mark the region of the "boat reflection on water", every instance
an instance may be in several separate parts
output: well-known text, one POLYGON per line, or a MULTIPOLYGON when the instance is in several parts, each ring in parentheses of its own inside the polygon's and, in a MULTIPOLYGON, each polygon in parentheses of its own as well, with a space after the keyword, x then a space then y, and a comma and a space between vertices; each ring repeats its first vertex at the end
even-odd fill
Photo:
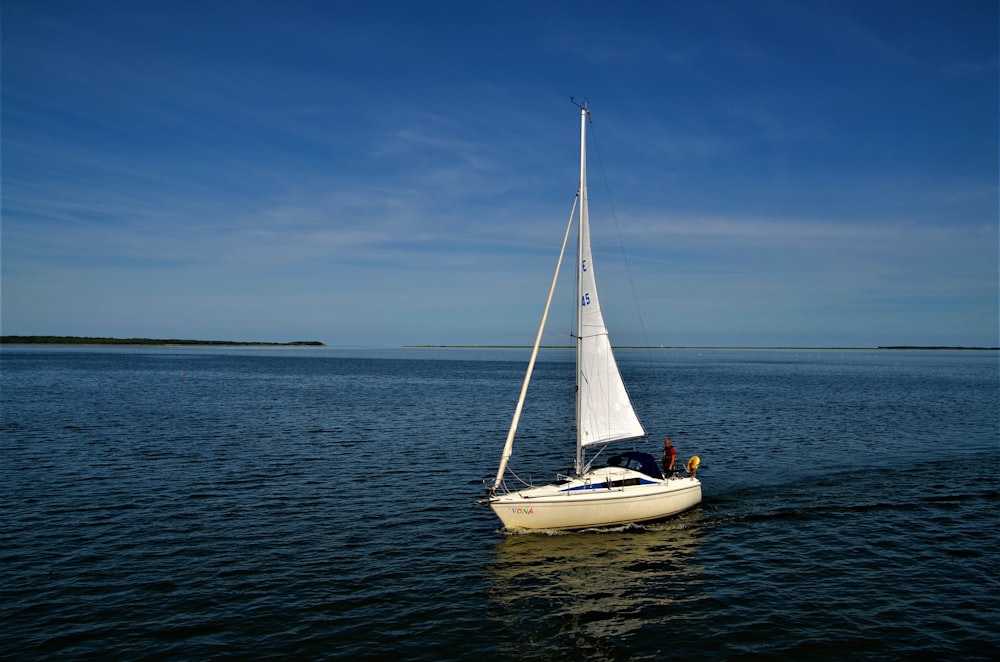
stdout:
POLYGON ((496 559, 488 568, 490 580, 490 615, 508 637, 501 645, 501 653, 521 658, 548 658, 563 653, 610 658, 628 657, 642 651, 652 655, 669 649, 669 642, 661 639, 670 629, 662 627, 674 620, 679 630, 692 613, 683 603, 706 600, 699 577, 702 569, 696 561, 696 551, 701 541, 701 507, 662 523, 598 531, 509 534, 496 545, 496 559))

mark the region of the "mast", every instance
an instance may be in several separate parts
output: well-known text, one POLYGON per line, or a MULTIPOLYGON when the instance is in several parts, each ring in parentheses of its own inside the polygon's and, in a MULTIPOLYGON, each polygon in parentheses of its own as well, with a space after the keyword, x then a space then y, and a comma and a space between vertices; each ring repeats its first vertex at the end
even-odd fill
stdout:
POLYGON ((586 128, 592 117, 587 103, 581 107, 580 186, 579 190, 580 204, 577 277, 577 356, 576 399, 577 450, 575 469, 578 476, 586 470, 585 448, 642 437, 646 435, 629 396, 616 361, 599 299, 589 219, 589 201, 586 176, 586 128))
POLYGON ((589 117, 588 103, 581 104, 580 173, 579 193, 580 209, 578 236, 576 294, 577 307, 576 354, 575 420, 576 424, 576 455, 574 469, 577 476, 582 473, 584 464, 581 387, 581 375, 583 340, 582 280, 584 265, 582 261, 584 254, 583 240, 585 232, 585 225, 589 224, 588 202, 586 182, 586 124, 589 117))

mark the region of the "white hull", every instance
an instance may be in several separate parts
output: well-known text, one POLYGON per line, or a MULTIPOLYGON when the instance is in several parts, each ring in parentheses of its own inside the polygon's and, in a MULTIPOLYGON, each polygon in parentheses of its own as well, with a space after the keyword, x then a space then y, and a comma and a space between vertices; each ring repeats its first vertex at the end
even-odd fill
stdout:
POLYGON ((511 492, 489 498, 489 505, 508 530, 521 529, 537 529, 560 530, 602 527, 661 519, 688 510, 701 502, 701 483, 694 477, 659 479, 628 469, 604 467, 564 483, 558 483, 511 492))

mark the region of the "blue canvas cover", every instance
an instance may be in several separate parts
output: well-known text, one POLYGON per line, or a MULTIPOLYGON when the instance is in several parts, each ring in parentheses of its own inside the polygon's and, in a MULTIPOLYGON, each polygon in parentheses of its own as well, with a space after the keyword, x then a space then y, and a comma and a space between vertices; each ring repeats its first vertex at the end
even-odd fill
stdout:
POLYGON ((635 451, 629 451, 610 457, 608 461, 608 466, 618 466, 635 470, 657 479, 662 479, 663 477, 655 458, 648 454, 635 451))

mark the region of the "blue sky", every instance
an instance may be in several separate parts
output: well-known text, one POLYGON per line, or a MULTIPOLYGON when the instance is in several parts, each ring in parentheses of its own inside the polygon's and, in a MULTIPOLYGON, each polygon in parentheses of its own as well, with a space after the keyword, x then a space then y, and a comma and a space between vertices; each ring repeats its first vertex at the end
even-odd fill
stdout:
MULTIPOLYGON (((998 345, 998 11, 996 2, 718 0, 711 2, 78 2, 5 0, 2 9, 2 333, 274 341, 319 340, 332 345, 525 344, 532 342, 577 184, 578 114, 569 95, 591 101, 596 142, 590 146, 591 213, 602 301, 615 344, 779 346, 998 345), (621 263, 623 244, 632 280, 621 263)), ((559 286, 567 305, 552 313, 547 341, 560 341, 571 328, 571 291, 559 286)))

